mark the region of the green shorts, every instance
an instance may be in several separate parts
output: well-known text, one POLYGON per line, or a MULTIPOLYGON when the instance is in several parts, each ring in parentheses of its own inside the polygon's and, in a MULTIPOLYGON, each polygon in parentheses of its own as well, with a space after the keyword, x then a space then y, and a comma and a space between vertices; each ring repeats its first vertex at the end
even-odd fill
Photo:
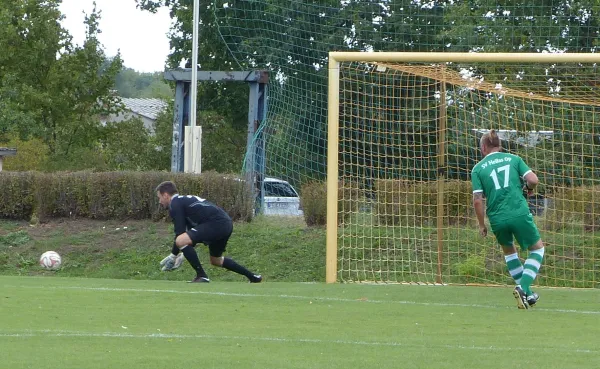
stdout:
POLYGON ((527 250, 541 239, 540 234, 531 214, 530 214, 495 222, 490 221, 491 228, 498 242, 502 246, 513 246, 513 235, 521 247, 522 250, 527 250))

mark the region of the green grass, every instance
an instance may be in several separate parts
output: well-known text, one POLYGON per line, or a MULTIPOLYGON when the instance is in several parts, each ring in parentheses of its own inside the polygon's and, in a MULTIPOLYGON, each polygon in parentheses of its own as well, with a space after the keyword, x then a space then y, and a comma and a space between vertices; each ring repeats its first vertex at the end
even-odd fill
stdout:
MULTIPOLYGON (((32 227, 27 222, 0 221, 0 275, 43 275, 48 274, 69 277, 181 280, 191 279, 194 273, 186 262, 180 270, 169 273, 160 272, 159 261, 170 253, 173 237, 172 227, 169 223, 146 221, 97 221, 81 219, 75 220, 57 221, 32 227), (44 272, 36 265, 40 254, 48 250, 55 250, 63 257, 63 268, 56 272, 44 272)), ((252 270, 256 270, 271 280, 309 282, 325 280, 325 229, 307 227, 301 219, 287 218, 258 218, 251 223, 236 223, 234 232, 228 244, 226 254, 252 270)), ((197 250, 211 278, 230 281, 244 281, 244 277, 208 265, 208 249, 201 245, 197 250)))
MULTIPOLYGON (((25 222, 0 221, 0 275, 31 275, 50 274, 67 277, 172 280, 190 279, 194 273, 186 262, 181 270, 169 273, 160 272, 158 262, 169 253, 173 237, 171 224, 163 222, 141 221, 97 221, 81 219, 77 220, 59 220, 33 227, 25 222), (37 265, 38 255, 47 250, 56 250, 63 258, 63 268, 55 273, 42 271, 37 265)), ((361 213, 361 218, 340 228, 339 253, 340 278, 346 281, 386 281, 435 282, 437 271, 437 227, 381 226, 373 221, 373 217, 361 213)), ((325 229, 321 227, 307 227, 302 220, 293 218, 260 217, 251 223, 236 223, 226 254, 252 270, 262 274, 268 281, 307 282, 323 282, 325 278, 325 229)), ((503 256, 493 237, 481 238, 476 228, 465 226, 454 226, 443 229, 442 269, 443 283, 470 283, 509 284, 513 282, 507 273, 503 256)), ((600 288, 600 233, 583 233, 570 228, 559 233, 542 231, 546 252, 543 267, 536 283, 545 286, 589 287, 600 288)), ((243 277, 208 265, 207 247, 201 246, 197 249, 210 277, 222 281, 244 281, 243 277)))
POLYGON ((597 368, 600 357, 599 339, 600 290, 538 289, 541 299, 537 308, 526 311, 517 310, 510 289, 449 286, 271 283, 259 284, 214 282, 210 284, 188 284, 177 281, 154 281, 74 278, 2 276, 0 280, 0 340, 3 368, 87 368, 359 368, 542 368, 546 369, 597 368))

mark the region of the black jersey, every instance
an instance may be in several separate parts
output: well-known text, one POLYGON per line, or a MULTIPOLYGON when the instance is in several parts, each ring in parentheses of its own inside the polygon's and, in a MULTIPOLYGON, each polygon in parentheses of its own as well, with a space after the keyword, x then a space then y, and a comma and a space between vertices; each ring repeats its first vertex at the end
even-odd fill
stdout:
POLYGON ((174 224, 174 229, 176 236, 186 232, 187 229, 193 228, 200 224, 212 222, 231 222, 231 219, 225 211, 211 202, 197 196, 187 195, 185 196, 176 194, 172 197, 169 209, 170 215, 174 224))

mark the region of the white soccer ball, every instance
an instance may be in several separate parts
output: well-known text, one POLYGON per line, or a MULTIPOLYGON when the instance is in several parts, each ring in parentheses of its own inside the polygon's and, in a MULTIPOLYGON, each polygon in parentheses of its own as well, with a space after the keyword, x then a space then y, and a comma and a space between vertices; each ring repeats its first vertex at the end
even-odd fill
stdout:
POLYGON ((41 256, 39 260, 39 263, 42 268, 49 270, 56 270, 60 268, 62 261, 60 256, 57 252, 53 251, 45 251, 41 256))

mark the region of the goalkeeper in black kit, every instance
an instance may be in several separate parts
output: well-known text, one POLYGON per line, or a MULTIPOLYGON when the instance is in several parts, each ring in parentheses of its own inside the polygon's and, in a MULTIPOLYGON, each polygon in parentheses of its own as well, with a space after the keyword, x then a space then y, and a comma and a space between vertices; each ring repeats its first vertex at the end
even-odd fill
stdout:
POLYGON ((262 277, 251 272, 231 259, 222 256, 233 230, 233 223, 230 217, 224 210, 212 203, 200 197, 191 195, 179 195, 174 182, 167 181, 160 184, 155 190, 160 203, 163 207, 168 209, 174 224, 175 240, 171 254, 161 261, 162 271, 169 271, 179 267, 183 260, 180 251, 196 272, 196 276, 190 283, 206 283, 210 281, 200 262, 199 258, 194 248, 197 243, 204 243, 209 247, 210 261, 212 265, 224 268, 245 276, 252 283, 258 283, 262 282, 262 277))

